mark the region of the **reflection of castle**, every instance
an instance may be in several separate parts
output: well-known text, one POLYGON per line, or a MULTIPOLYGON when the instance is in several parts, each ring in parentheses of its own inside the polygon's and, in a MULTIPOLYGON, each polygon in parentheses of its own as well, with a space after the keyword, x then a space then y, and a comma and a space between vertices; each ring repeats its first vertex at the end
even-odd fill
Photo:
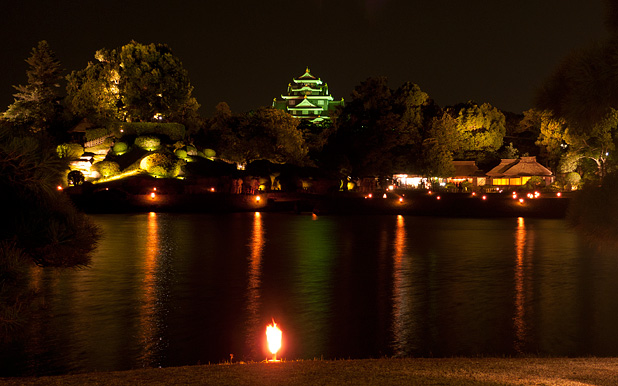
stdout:
POLYGON ((285 111, 298 118, 304 119, 308 119, 312 122, 318 122, 329 118, 329 114, 344 103, 343 98, 339 101, 334 101, 328 90, 328 85, 319 78, 315 78, 310 72, 308 67, 304 74, 297 78, 293 78, 293 83, 288 84, 287 94, 281 96, 283 100, 274 99, 272 106, 285 111))

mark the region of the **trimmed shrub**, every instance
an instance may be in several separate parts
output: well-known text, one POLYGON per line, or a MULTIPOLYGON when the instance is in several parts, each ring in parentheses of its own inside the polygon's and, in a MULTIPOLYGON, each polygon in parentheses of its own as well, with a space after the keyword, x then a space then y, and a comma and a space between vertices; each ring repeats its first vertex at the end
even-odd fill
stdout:
POLYGON ((56 150, 58 154, 59 158, 77 159, 84 153, 84 149, 82 145, 74 143, 65 143, 58 145, 56 150))
POLYGON ((212 158, 216 156, 216 152, 212 149, 204 149, 203 153, 205 158, 212 158))
POLYGON ((149 135, 143 135, 145 136, 140 136, 135 139, 135 145, 143 149, 148 151, 152 151, 156 150, 160 147, 161 143, 160 139, 157 137, 149 135))
POLYGON ((127 143, 123 142, 116 142, 113 147, 114 154, 118 155, 122 155, 123 154, 128 150, 128 146, 127 143))
POLYGON ((170 155, 162 153, 155 153, 145 157, 144 157, 140 163, 140 168, 155 176, 172 178, 177 176, 181 172, 181 167, 185 162, 173 158, 170 155))
POLYGON ((182 149, 178 149, 174 152, 177 157, 181 159, 186 159, 188 154, 187 155, 187 151, 182 149))
POLYGON ((104 178, 106 178, 117 174, 121 171, 118 163, 111 161, 101 161, 96 163, 92 167, 96 171, 104 178))

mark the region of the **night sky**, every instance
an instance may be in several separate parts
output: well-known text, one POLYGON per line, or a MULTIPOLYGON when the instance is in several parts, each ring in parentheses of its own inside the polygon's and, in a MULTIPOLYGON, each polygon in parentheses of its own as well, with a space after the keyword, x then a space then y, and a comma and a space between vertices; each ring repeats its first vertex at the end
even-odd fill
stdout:
POLYGON ((348 98, 355 86, 370 76, 386 75, 394 89, 407 80, 416 83, 442 106, 468 101, 487 102, 505 111, 519 112, 530 108, 535 90, 568 52, 607 37, 603 22, 604 8, 602 0, 573 1, 557 0, 443 0, 427 1, 405 0, 375 0, 161 1, 15 0, 2 6, 3 59, 0 74, 0 110, 12 102, 13 85, 26 83, 26 58, 39 40, 47 40, 67 71, 84 68, 97 49, 119 47, 133 40, 143 43, 167 43, 181 60, 188 71, 203 115, 210 116, 218 102, 226 101, 235 113, 271 104, 274 97, 280 97, 293 77, 300 76, 308 65, 313 74, 325 81, 336 99, 348 98))

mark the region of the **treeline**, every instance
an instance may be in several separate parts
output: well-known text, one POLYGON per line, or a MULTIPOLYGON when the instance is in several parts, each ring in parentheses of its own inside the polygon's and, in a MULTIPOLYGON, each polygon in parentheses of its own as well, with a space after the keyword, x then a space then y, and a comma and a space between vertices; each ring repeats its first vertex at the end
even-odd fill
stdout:
POLYGON ((445 107, 438 106, 429 95, 411 81, 391 90, 385 77, 371 77, 355 87, 345 105, 330 119, 317 124, 300 121, 281 111, 266 107, 247 112, 231 112, 226 102, 219 103, 212 118, 203 118, 198 113, 199 105, 193 95, 193 87, 181 62, 166 45, 131 43, 112 50, 100 49, 84 69, 73 71, 63 80, 61 65, 47 43, 43 41, 34 48, 28 61, 28 85, 16 87, 15 101, 2 116, 17 132, 28 133, 47 132, 59 142, 68 141, 67 131, 85 120, 94 127, 106 127, 109 131, 123 122, 175 122, 186 126, 186 142, 204 149, 214 149, 220 158, 241 164, 257 160, 313 166, 342 175, 367 176, 384 176, 401 173, 438 177, 453 175, 452 160, 475 160, 481 169, 487 170, 498 163, 501 158, 515 158, 522 155, 534 155, 560 177, 559 181, 576 185, 580 179, 597 181, 613 168, 614 133, 617 120, 612 110, 599 115, 591 130, 578 119, 571 119, 548 101, 556 100, 551 90, 557 80, 549 80, 536 104, 544 109, 531 109, 521 114, 504 112, 486 103, 467 102, 445 107), (59 86, 66 80, 65 93, 59 86))

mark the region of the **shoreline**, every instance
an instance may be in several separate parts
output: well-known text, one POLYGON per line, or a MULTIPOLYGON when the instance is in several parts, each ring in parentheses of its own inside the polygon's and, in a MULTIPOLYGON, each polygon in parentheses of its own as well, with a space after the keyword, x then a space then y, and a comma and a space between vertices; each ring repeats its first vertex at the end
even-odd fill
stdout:
POLYGON ((247 385, 339 385, 343 384, 358 385, 588 385, 618 385, 618 358, 523 358, 426 358, 286 361, 278 363, 241 363, 142 369, 124 371, 88 373, 68 375, 34 377, 0 378, 0 383, 7 385, 171 385, 219 385, 224 386, 247 385))
POLYGON ((151 212, 214 213, 252 212, 256 211, 269 212, 311 213, 319 215, 392 214, 423 216, 486 218, 508 217, 565 218, 572 197, 564 195, 560 197, 554 194, 547 193, 538 198, 517 200, 508 194, 492 193, 475 195, 463 193, 431 193, 415 191, 402 191, 388 192, 384 198, 382 191, 369 198, 365 194, 350 192, 340 192, 329 194, 262 192, 255 194, 236 194, 212 192, 198 193, 167 192, 163 189, 133 193, 111 188, 86 193, 71 191, 66 192, 77 207, 87 213, 130 213, 151 212))

